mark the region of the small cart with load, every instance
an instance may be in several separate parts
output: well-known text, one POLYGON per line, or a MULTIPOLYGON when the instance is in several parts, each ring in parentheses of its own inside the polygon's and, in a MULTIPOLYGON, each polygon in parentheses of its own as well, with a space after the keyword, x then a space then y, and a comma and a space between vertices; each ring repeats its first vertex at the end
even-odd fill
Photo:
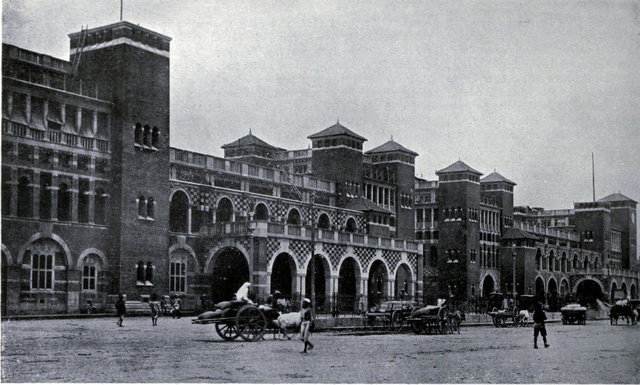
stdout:
POLYGON ((568 304, 560 309, 562 317, 562 321, 563 325, 575 323, 579 325, 586 325, 586 314, 587 308, 576 303, 571 303, 573 304, 568 304))
POLYGON ((443 300, 439 300, 437 305, 428 305, 422 308, 416 309, 407 320, 413 331, 417 334, 424 332, 427 333, 436 333, 443 334, 448 332, 452 332, 449 320, 449 309, 447 305, 445 305, 443 300))
POLYGON ((216 310, 203 313, 196 319, 192 320, 192 324, 214 324, 217 334, 225 340, 234 340, 240 337, 246 341, 255 342, 262 338, 266 330, 280 314, 275 310, 263 310, 252 304, 242 301, 227 301, 216 304, 216 310))
POLYGON ((387 301, 383 302, 378 306, 365 313, 364 318, 365 327, 370 329, 379 324, 384 328, 390 330, 401 330, 406 325, 406 321, 415 307, 415 303, 411 301, 399 300, 394 301, 387 301))

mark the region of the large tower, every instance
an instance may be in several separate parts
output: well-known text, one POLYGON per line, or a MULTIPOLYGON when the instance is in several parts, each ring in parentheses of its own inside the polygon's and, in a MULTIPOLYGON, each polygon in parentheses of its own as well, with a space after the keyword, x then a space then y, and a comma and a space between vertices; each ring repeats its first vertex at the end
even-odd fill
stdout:
POLYGON ((415 159, 418 155, 417 153, 408 149, 396 142, 392 139, 386 143, 371 150, 366 152, 372 159, 373 166, 379 169, 385 169, 391 172, 396 178, 395 183, 396 187, 395 208, 396 221, 395 222, 396 232, 397 238, 404 238, 415 239, 415 220, 413 196, 413 190, 415 182, 415 159))
POLYGON ((638 265, 637 248, 637 233, 636 210, 637 202, 617 192, 599 200, 599 202, 609 202, 611 205, 611 226, 619 230, 621 234, 621 267, 624 269, 636 270, 638 265))
POLYGON ((513 216, 514 208, 513 204, 514 200, 514 187, 516 184, 495 171, 494 172, 485 177, 480 180, 481 184, 481 194, 483 198, 486 197, 496 204, 501 210, 500 233, 504 234, 505 228, 512 227, 513 225, 513 216))
POLYGON ((134 299, 157 292, 162 293, 168 290, 168 262, 169 185, 167 181, 169 170, 169 60, 170 38, 126 21, 122 21, 110 25, 70 34, 71 60, 73 64, 74 80, 80 86, 90 84, 92 88, 83 91, 90 92, 94 89, 110 92, 114 110, 111 116, 112 193, 111 200, 111 246, 110 252, 113 274, 112 291, 124 293, 134 299))
POLYGON ((472 295, 472 287, 479 287, 479 270, 477 260, 479 248, 479 227, 478 220, 480 209, 480 178, 482 174, 461 161, 458 161, 448 167, 436 172, 439 178, 439 185, 437 198, 440 215, 439 227, 440 225, 439 254, 444 258, 438 258, 438 267, 441 274, 439 278, 439 288, 440 294, 450 293, 463 300, 472 295))

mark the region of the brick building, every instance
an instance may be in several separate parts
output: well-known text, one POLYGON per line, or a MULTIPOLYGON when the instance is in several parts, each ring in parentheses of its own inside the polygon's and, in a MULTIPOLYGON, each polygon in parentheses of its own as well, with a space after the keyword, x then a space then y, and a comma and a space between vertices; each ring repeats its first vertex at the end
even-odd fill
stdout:
POLYGON ((494 172, 486 177, 460 160, 437 172, 438 182, 415 178, 416 153, 393 140, 364 152, 366 138, 337 123, 325 129, 310 129, 310 149, 289 150, 266 143, 251 133, 223 147, 224 158, 175 148, 169 144, 170 38, 126 21, 70 34, 70 61, 3 44, 2 189, 2 314, 73 313, 86 311, 90 303, 100 310, 109 309, 120 292, 133 304, 166 295, 181 295, 186 309, 199 309, 202 295, 214 302, 228 299, 244 281, 252 282, 252 293, 258 301, 277 289, 293 300, 310 293, 310 265, 315 267, 315 298, 319 312, 355 312, 386 298, 398 298, 401 292, 419 302, 432 302, 436 297, 450 296, 459 302, 482 298, 494 291, 509 291, 513 254, 517 262, 517 292, 535 292, 546 301, 555 301, 567 292, 600 298, 620 287, 637 297, 635 202, 618 194, 594 203, 577 204, 562 222, 542 223, 546 212, 513 207, 514 183, 494 172), (608 263, 607 277, 601 268, 608 263))

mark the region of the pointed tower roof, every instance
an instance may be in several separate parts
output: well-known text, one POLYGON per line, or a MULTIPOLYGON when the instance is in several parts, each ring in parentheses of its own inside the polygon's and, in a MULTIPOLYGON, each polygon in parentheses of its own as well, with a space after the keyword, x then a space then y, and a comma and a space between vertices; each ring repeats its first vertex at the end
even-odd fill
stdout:
POLYGON ((339 136, 344 135, 348 136, 364 141, 368 140, 367 139, 355 133, 343 126, 338 122, 337 123, 327 128, 320 132, 308 136, 309 139, 313 139, 325 137, 339 136))
POLYGON ((485 177, 480 180, 481 183, 491 183, 502 182, 514 185, 516 185, 516 183, 506 178, 500 174, 494 171, 494 172, 485 177))
POLYGON ((467 172, 473 173, 478 175, 482 175, 482 173, 472 168, 462 161, 460 160, 445 168, 438 171, 436 171, 436 174, 450 173, 467 172))
POLYGON ((240 147, 253 145, 258 146, 270 148, 276 150, 280 150, 284 151, 286 149, 279 148, 271 145, 267 143, 255 136, 250 132, 249 134, 231 143, 220 146, 224 149, 236 147, 240 147))
POLYGON ((638 203, 637 202, 630 198, 620 193, 615 193, 607 196, 598 200, 600 202, 611 202, 630 201, 636 203, 638 203))
POLYGON ((373 149, 366 152, 365 154, 373 154, 391 152, 403 152, 415 156, 419 156, 419 154, 415 152, 410 150, 391 139, 391 140, 373 149))

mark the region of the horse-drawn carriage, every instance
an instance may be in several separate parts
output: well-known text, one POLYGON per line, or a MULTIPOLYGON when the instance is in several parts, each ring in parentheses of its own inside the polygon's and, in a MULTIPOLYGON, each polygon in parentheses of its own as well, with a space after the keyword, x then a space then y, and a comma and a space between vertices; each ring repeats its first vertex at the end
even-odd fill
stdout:
POLYGON ((560 309, 562 317, 562 321, 563 325, 576 323, 580 325, 586 325, 586 314, 587 308, 576 303, 572 303, 566 305, 560 309))
POLYGON ((400 330, 406 325, 406 321, 412 312, 416 304, 412 301, 398 300, 396 301, 386 301, 364 313, 364 323, 365 327, 370 329, 377 326, 381 326, 388 330, 400 330))
POLYGON ((611 325, 617 325, 618 318, 626 318, 628 323, 633 325, 637 324, 638 314, 640 311, 640 300, 636 299, 623 299, 619 300, 611 307, 609 315, 611 325))
POLYGON ((459 332, 459 327, 461 322, 464 318, 463 313, 458 311, 452 312, 443 300, 438 300, 438 305, 427 305, 426 307, 415 309, 407 320, 408 323, 416 334, 424 333, 437 333, 441 334, 459 332))
POLYGON ((521 322, 520 321, 521 314, 517 308, 508 308, 508 309, 489 312, 488 314, 492 317, 492 321, 495 327, 506 327, 507 325, 520 326, 521 322))

